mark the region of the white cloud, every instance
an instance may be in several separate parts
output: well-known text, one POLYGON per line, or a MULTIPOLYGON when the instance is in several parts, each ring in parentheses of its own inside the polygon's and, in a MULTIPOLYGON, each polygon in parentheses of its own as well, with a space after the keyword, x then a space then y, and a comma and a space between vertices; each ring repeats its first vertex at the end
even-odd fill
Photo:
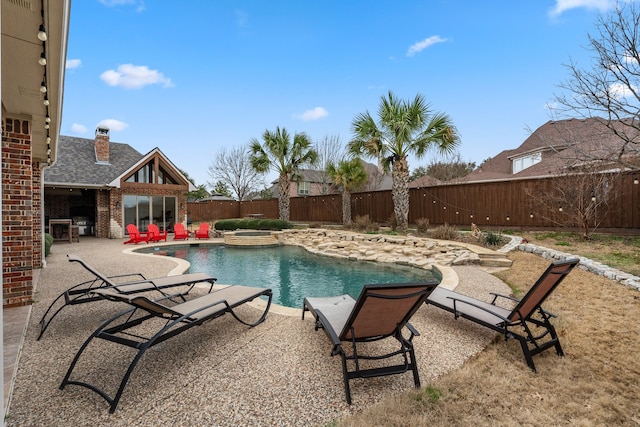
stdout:
POLYGON ((81 63, 81 60, 79 59, 67 59, 66 61, 65 68, 68 69, 74 69, 80 67, 81 63))
POLYGON ((328 112, 325 108, 321 107, 316 107, 306 111, 299 115, 294 115, 294 118, 300 119, 304 121, 312 121, 321 119, 328 116, 328 112))
POLYGON ((98 126, 105 126, 111 130, 112 131, 121 131, 127 128, 128 126, 129 125, 121 121, 114 119, 104 119, 98 123, 98 126))
POLYGON ((73 123, 71 126, 71 132, 78 134, 81 134, 86 133, 87 129, 86 126, 77 123, 73 123))
POLYGON ((118 67, 117 71, 113 70, 109 70, 102 73, 100 77, 104 82, 111 86, 120 86, 129 89, 138 89, 147 85, 160 84, 164 87, 174 87, 170 79, 165 77, 162 73, 157 70, 151 70, 146 66, 138 66, 131 64, 123 64, 118 67))
POLYGON ((619 83, 614 83, 609 86, 609 93, 616 99, 621 99, 634 96, 633 91, 638 91, 638 87, 636 86, 629 87, 629 86, 619 83))
POLYGON ((111 7, 126 6, 131 5, 136 7, 136 11, 139 12, 143 11, 145 8, 144 4, 144 0, 100 0, 98 1, 107 7, 111 7))
POLYGON ((577 8, 595 9, 601 12, 611 9, 615 6, 616 0, 556 0, 556 4, 554 8, 551 9, 550 14, 552 16, 558 16, 566 11, 577 8))
POLYGON ((408 56, 412 56, 433 45, 439 43, 445 42, 448 40, 437 35, 436 36, 432 36, 425 39, 421 41, 417 42, 410 46, 406 54, 408 56))

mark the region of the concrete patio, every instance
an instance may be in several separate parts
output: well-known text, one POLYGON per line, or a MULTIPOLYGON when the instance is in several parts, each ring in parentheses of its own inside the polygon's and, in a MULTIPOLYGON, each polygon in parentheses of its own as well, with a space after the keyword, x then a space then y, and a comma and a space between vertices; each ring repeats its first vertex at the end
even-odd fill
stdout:
MULTIPOLYGON (((108 276, 138 271, 150 278, 184 271, 185 264, 165 257, 150 255, 132 255, 122 241, 83 237, 79 243, 56 244, 39 275, 36 298, 25 330, 24 323, 28 309, 22 309, 22 322, 5 320, 5 353, 21 348, 6 344, 11 330, 26 331, 7 417, 8 425, 322 425, 376 403, 389 396, 411 390, 413 383, 410 375, 352 381, 353 406, 347 405, 344 400, 340 359, 329 356, 330 345, 323 332, 314 331, 313 321, 309 317, 302 322, 299 309, 273 307, 264 324, 248 329, 227 315, 177 336, 148 352, 135 369, 116 412, 110 416, 106 401, 86 389, 71 385, 60 391, 58 387, 75 353, 81 344, 101 322, 128 307, 105 301, 70 307, 60 314, 40 341, 36 341, 39 319, 52 300, 65 289, 88 278, 81 268, 67 261, 66 254, 78 255, 108 276)), ((414 339, 422 384, 459 366, 469 357, 482 350, 494 335, 488 331, 426 305, 411 320, 422 335, 414 339)), ((111 391, 116 387, 131 357, 131 350, 101 341, 93 346, 90 360, 77 370, 78 374, 102 385, 111 391)), ((509 293, 505 284, 475 266, 452 266, 458 291, 481 298, 491 291, 509 293)), ((275 285, 261 282, 257 273, 255 286, 266 287, 275 285)), ((12 317, 12 309, 6 309, 5 316, 12 317)), ((250 315, 253 307, 242 307, 250 315)), ((223 240, 211 239, 211 243, 219 243, 223 240)), ((5 385, 9 372, 5 368, 5 385)))

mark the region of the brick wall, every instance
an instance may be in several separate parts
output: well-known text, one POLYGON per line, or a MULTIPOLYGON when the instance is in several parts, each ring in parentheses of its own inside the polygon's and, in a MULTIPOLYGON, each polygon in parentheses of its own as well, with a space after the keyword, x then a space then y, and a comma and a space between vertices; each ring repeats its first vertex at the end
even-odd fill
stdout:
POLYGON ((43 252, 43 215, 42 192, 42 184, 43 174, 39 163, 32 163, 32 186, 33 190, 32 195, 32 209, 33 219, 32 224, 33 246, 32 261, 33 268, 42 268, 43 252))
MULTIPOLYGON (((33 214, 34 179, 31 146, 31 123, 27 120, 4 117, 2 124, 2 235, 3 303, 4 307, 27 305, 33 302, 33 279, 34 225, 37 220, 33 214)), ((39 181, 39 175, 35 179, 39 181)))

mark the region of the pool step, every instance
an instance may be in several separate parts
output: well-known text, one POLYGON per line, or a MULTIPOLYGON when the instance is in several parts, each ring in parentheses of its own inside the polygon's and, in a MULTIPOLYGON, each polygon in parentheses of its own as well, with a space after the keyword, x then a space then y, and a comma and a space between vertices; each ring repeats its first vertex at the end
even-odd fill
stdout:
POLYGON ((237 236, 232 233, 225 233, 224 239, 226 245, 233 246, 267 246, 278 245, 280 244, 279 240, 277 236, 272 234, 267 235, 247 236, 237 236))

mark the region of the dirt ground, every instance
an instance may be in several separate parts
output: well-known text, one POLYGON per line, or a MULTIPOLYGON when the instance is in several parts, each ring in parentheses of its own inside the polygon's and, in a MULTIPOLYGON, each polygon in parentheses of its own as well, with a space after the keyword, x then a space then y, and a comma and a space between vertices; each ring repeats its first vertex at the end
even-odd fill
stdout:
MULTIPOLYGON (((410 426, 427 425, 474 426, 478 425, 509 426, 567 425, 572 426, 627 426, 640 425, 640 365, 637 360, 640 349, 640 292, 580 269, 575 269, 547 300, 543 308, 559 316, 554 320, 565 354, 559 358, 552 349, 534 357, 537 374, 527 367, 519 345, 515 340, 505 341, 499 337, 486 349, 459 369, 426 384, 422 388, 389 399, 358 414, 336 422, 341 426, 410 426)), ((549 261, 538 256, 516 251, 509 254, 514 263, 512 268, 496 275, 518 291, 524 292, 549 265, 549 261)))

